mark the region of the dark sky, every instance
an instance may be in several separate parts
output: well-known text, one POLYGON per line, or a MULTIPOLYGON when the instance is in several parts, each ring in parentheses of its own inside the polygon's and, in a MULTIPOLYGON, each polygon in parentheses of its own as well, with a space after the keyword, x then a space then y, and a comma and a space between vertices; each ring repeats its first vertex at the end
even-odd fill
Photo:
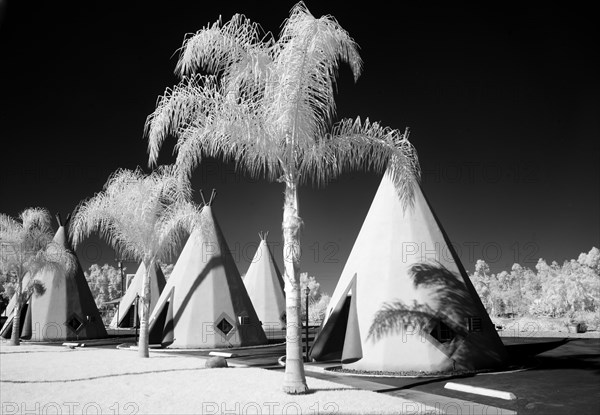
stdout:
MULTIPOLYGON (((371 1, 358 8, 348 2, 306 2, 313 15, 332 14, 360 45, 365 66, 362 77, 353 85, 348 69, 341 70, 337 100, 339 118, 361 115, 398 129, 411 128, 411 140, 419 152, 424 190, 469 271, 477 259, 485 259, 496 273, 517 262, 533 267, 540 257, 561 262, 600 244, 600 100, 600 66, 598 60, 598 26, 592 9, 551 6, 462 6, 450 1, 441 6, 371 1)), ((146 166, 147 156, 143 129, 146 116, 153 111, 158 96, 177 82, 173 72, 184 34, 196 31, 222 14, 224 21, 239 11, 262 25, 263 29, 277 33, 294 2, 237 1, 221 2, 37 2, 0 0, 0 82, 0 135, 2 142, 0 173, 0 211, 14 215, 27 206, 43 206, 66 215, 81 201, 99 191, 110 173, 120 167, 146 166)), ((302 268, 322 281, 324 289, 331 293, 372 200, 381 175, 359 172, 345 175, 322 189, 303 187, 300 192, 301 214, 305 222, 302 268)), ((193 174, 194 189, 218 189, 213 208, 241 270, 245 272, 258 242, 258 231, 270 231, 269 241, 281 244, 282 185, 249 179, 216 160, 209 160, 193 174)), ((91 240, 78 251, 83 264, 112 262, 114 254, 103 245, 91 240)), ((168 144, 160 161, 172 162, 168 144)), ((275 248, 280 265, 281 253, 275 248)))

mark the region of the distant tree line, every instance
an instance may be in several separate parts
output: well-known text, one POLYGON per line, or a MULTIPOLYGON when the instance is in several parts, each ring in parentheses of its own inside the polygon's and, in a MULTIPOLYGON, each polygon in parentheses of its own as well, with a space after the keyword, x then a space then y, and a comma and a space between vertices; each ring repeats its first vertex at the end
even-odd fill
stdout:
POLYGON ((101 266, 97 264, 92 264, 86 272, 84 272, 87 281, 97 306, 99 307, 106 302, 122 297, 121 278, 120 270, 108 264, 101 266))
MULTIPOLYGON (((98 307, 107 302, 121 297, 121 281, 120 270, 108 264, 101 266, 97 264, 93 264, 85 274, 93 296, 98 307)), ((301 314, 303 322, 306 317, 306 312, 304 288, 308 286, 309 292, 309 324, 318 326, 324 317, 325 311, 329 302, 330 296, 320 291, 320 285, 314 276, 310 276, 306 273, 302 273, 300 277, 302 291, 301 314)), ((161 268, 167 281, 175 265, 172 264, 161 264, 161 268)))
POLYGON ((325 316, 327 307, 331 298, 327 293, 321 292, 320 285, 314 276, 310 276, 305 272, 300 274, 301 298, 301 317, 303 322, 305 321, 307 312, 306 307, 306 290, 308 287, 308 315, 309 325, 320 325, 325 316))
MULTIPOLYGON (((96 304, 103 311, 102 307, 106 303, 119 298, 123 295, 120 269, 108 264, 101 265, 97 264, 92 264, 84 274, 88 283, 96 304)), ((306 308, 305 287, 309 288, 309 324, 318 326, 324 317, 325 312, 330 299, 330 296, 320 290, 320 284, 314 276, 309 276, 308 273, 302 273, 300 277, 300 281, 302 292, 301 311, 302 321, 306 320, 306 308)), ((16 283, 11 281, 4 275, 0 275, 0 297, 4 298, 5 304, 12 297, 15 291, 16 283)), ((160 263, 161 269, 167 280, 170 276, 175 264, 164 264, 160 263)), ((127 288, 127 269, 124 267, 124 280, 123 285, 127 288)))
MULTIPOLYGON (((88 270, 84 273, 93 296, 98 307, 105 303, 119 298, 123 295, 120 269, 105 263, 102 267, 97 264, 92 264, 88 270)), ((160 265, 166 279, 168 279, 173 269, 174 264, 161 264, 160 265)), ((123 285, 127 290, 127 269, 124 267, 124 280, 123 285)))
MULTIPOLYGON (((509 271, 503 271, 496 274, 491 273, 489 265, 483 260, 477 260, 474 272, 469 275, 488 313, 493 317, 529 316, 534 317, 572 317, 580 313, 600 313, 600 250, 594 246, 588 253, 581 253, 578 258, 565 261, 561 265, 554 261, 549 264, 543 259, 539 259, 534 269, 515 263, 509 271)), ((93 263, 85 273, 86 278, 98 307, 107 302, 122 297, 120 269, 108 264, 100 265, 93 263)), ((300 279, 302 291, 301 311, 303 322, 306 316, 304 287, 309 287, 309 324, 320 324, 330 299, 329 295, 320 291, 320 285, 314 277, 302 272, 300 279)), ((15 292, 16 284, 6 275, 0 275, 0 295, 5 305, 15 292)), ((167 280, 173 270, 174 264, 160 264, 167 280)))
POLYGON ((474 273, 469 275, 485 307, 492 317, 530 316, 535 317, 573 317, 579 313, 600 313, 600 250, 594 246, 588 253, 581 253, 577 259, 567 260, 561 265, 554 261, 549 265, 544 259, 539 259, 534 269, 526 268, 515 262, 510 271, 503 271, 497 274, 492 274, 488 264, 482 260, 477 261, 474 273))

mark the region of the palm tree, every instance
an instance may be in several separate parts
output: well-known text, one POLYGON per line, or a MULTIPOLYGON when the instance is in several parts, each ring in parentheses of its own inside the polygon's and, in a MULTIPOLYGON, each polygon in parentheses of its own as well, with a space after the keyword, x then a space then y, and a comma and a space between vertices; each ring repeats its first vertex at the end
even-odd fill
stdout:
POLYGON ((39 271, 46 270, 68 273, 75 271, 76 263, 75 256, 60 244, 53 241, 53 235, 51 225, 51 217, 47 209, 41 208, 29 208, 22 211, 17 220, 5 214, 0 214, 0 273, 14 276, 17 282, 11 338, 9 344, 16 346, 20 345, 21 317, 21 310, 23 305, 32 294, 40 295, 44 294, 44 285, 34 278, 39 271))
POLYGON ((415 152, 406 135, 368 120, 344 120, 332 126, 335 111, 334 90, 336 73, 341 62, 348 63, 356 81, 361 71, 362 64, 357 45, 345 30, 331 16, 313 17, 301 1, 293 7, 278 40, 262 33, 260 27, 241 15, 235 15, 226 25, 219 21, 202 29, 185 40, 176 70, 183 80, 159 98, 156 110, 149 116, 146 125, 150 166, 156 164, 162 143, 170 134, 178 137, 176 165, 188 177, 204 156, 218 157, 235 162, 237 166, 255 177, 263 175, 269 180, 282 182, 285 186, 283 221, 286 302, 287 314, 286 370, 283 388, 286 393, 303 393, 307 391, 302 357, 299 276, 300 232, 302 222, 300 217, 297 191, 299 184, 308 181, 321 185, 345 170, 368 167, 381 172, 390 161, 399 191, 405 201, 410 201, 413 193, 413 180, 418 170, 415 152), (207 76, 196 72, 200 69, 207 70, 207 76))
POLYGON ((162 167, 147 176, 140 169, 132 170, 121 169, 112 174, 105 185, 103 191, 78 206, 71 225, 71 235, 75 246, 92 233, 98 231, 115 250, 119 252, 120 256, 143 262, 146 272, 143 279, 141 301, 142 307, 139 342, 138 347, 140 357, 149 357, 148 345, 149 341, 148 325, 151 290, 149 273, 159 261, 170 257, 181 242, 185 232, 191 232, 199 216, 199 209, 191 200, 191 190, 186 182, 181 183, 171 167, 162 167))

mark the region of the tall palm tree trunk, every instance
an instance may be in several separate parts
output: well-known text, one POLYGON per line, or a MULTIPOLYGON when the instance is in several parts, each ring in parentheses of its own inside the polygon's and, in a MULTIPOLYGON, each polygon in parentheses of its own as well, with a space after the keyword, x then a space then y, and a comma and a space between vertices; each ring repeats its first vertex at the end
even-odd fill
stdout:
POLYGON ((141 304, 140 331, 138 345, 138 356, 144 358, 149 358, 149 332, 148 328, 149 314, 149 310, 151 294, 150 273, 151 269, 154 265, 154 261, 144 261, 145 271, 142 284, 142 295, 139 300, 141 304))
POLYGON ((299 277, 300 243, 300 234, 301 220, 298 215, 297 183, 286 181, 284 209, 282 226, 284 242, 284 252, 286 307, 286 360, 283 392, 290 394, 302 394, 308 391, 304 371, 301 336, 300 284, 299 277))

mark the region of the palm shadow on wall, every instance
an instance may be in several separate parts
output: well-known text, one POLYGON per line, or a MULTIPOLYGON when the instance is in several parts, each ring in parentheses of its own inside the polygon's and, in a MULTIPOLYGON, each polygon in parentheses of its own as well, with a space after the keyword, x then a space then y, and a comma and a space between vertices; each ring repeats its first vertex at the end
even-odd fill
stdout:
MULTIPOLYGON (((173 343, 175 339, 175 328, 180 320, 185 310, 191 303, 196 291, 211 271, 218 267, 222 262, 221 257, 213 256, 203 268, 201 272, 195 277, 193 282, 185 294, 177 310, 173 314, 173 291, 179 287, 173 286, 171 290, 170 298, 162 305, 163 309, 159 313, 157 318, 150 324, 149 331, 150 342, 154 344, 160 344, 165 347, 173 343)), ((201 321, 198 327, 202 327, 201 321)))
MULTIPOLYGON (((409 270, 414 286, 430 299, 427 303, 414 301, 408 304, 400 300, 385 302, 376 313, 368 332, 367 340, 378 342, 388 336, 399 335, 403 333, 418 333, 430 341, 456 363, 458 367, 469 368, 473 366, 461 345, 470 334, 466 322, 468 318, 480 316, 481 312, 475 304, 474 300, 465 284, 458 275, 454 274, 439 262, 415 263, 409 270)), ((477 344, 480 340, 474 339, 472 335, 468 340, 480 349, 485 349, 485 342, 477 344)), ((487 353, 492 360, 501 360, 501 356, 491 350, 487 353)))
POLYGON ((427 290, 437 309, 444 310, 448 317, 441 315, 428 304, 424 303, 419 303, 415 300, 410 304, 406 304, 400 300, 384 303, 376 314, 368 333, 368 338, 376 342, 389 335, 398 334, 408 326, 424 329, 431 325, 430 322, 441 320, 450 327, 458 325, 450 321, 461 315, 472 315, 476 313, 475 308, 470 305, 471 298, 463 282, 454 274, 442 265, 436 262, 419 263, 412 266, 409 271, 415 288, 427 290))

